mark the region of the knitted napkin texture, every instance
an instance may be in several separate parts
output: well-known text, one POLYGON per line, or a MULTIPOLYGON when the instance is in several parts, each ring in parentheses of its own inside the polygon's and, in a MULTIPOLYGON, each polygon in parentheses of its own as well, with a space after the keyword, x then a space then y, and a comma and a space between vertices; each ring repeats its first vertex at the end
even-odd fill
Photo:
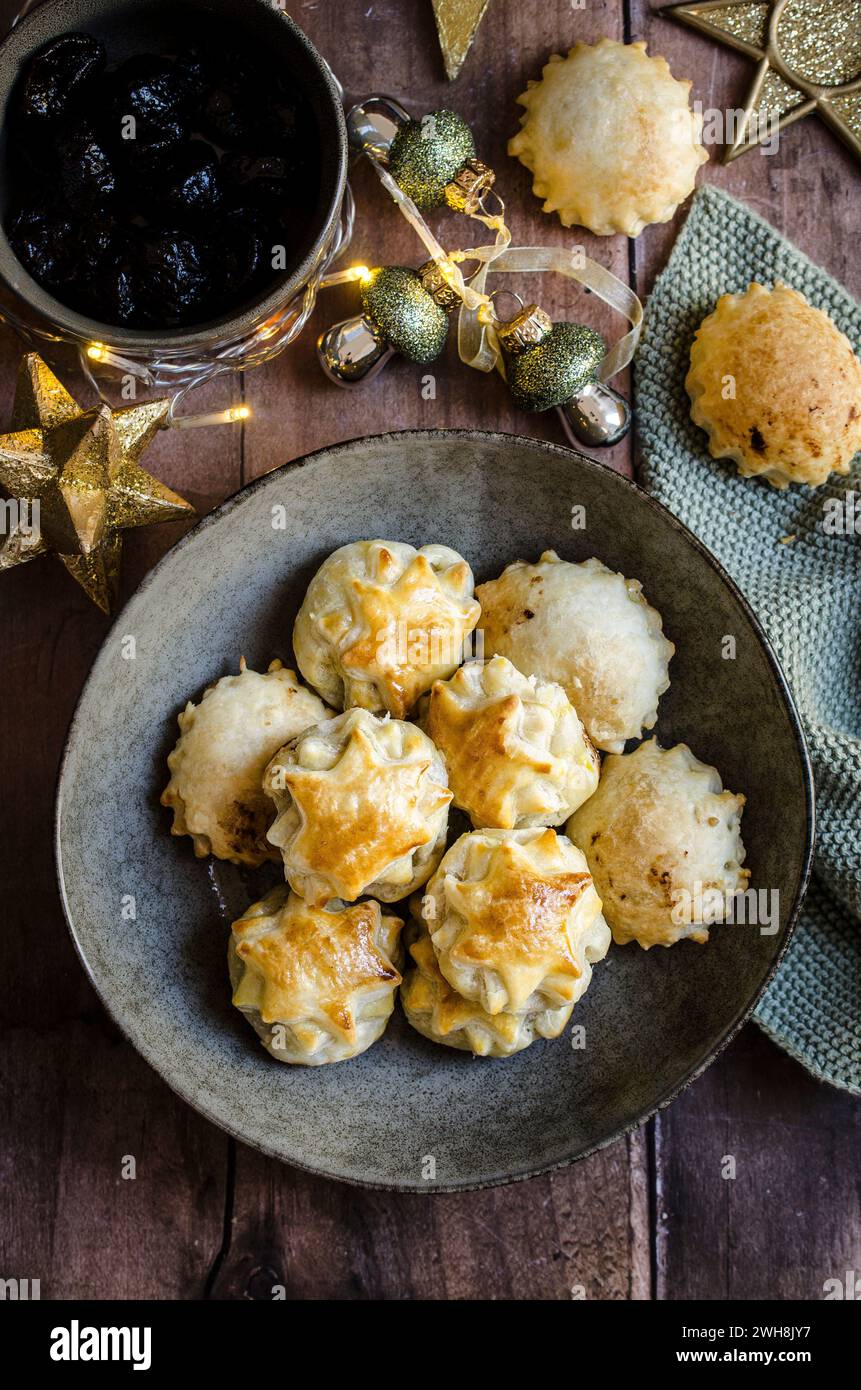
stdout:
POLYGON ((861 308, 844 289, 743 204, 707 186, 696 194, 688 219, 649 300, 633 377, 644 486, 700 537, 744 592, 771 640, 793 692, 808 741, 816 784, 817 834, 813 877, 798 924, 781 966, 757 1007, 755 1019, 769 1036, 819 1078, 854 1093, 861 1093, 861 537, 851 525, 854 500, 861 532, 861 481, 857 457, 851 474, 816 489, 795 485, 782 492, 759 480, 741 480, 732 461, 710 459, 704 432, 692 423, 685 383, 694 332, 724 292, 743 292, 753 279, 770 288, 779 280, 804 294, 810 303, 825 311, 858 351, 861 346, 861 308), (843 535, 825 531, 826 499, 838 499, 848 520, 843 535))

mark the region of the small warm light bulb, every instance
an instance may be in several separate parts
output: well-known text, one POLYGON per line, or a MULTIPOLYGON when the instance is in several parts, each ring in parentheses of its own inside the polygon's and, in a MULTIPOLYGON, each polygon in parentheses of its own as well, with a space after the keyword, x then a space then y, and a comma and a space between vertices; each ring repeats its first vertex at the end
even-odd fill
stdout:
POLYGON ((88 357, 95 361, 102 361, 105 359, 106 349, 104 345, 100 343, 93 343, 88 346, 87 353, 88 357))
POLYGON ((354 267, 354 273, 361 284, 366 285, 372 281, 373 277, 372 271, 365 265, 354 267))
POLYGON ((246 403, 228 408, 219 412, 212 412, 204 414, 174 417, 171 423, 173 428, 180 429, 187 429, 215 425, 239 423, 248 419, 252 413, 251 409, 246 403))

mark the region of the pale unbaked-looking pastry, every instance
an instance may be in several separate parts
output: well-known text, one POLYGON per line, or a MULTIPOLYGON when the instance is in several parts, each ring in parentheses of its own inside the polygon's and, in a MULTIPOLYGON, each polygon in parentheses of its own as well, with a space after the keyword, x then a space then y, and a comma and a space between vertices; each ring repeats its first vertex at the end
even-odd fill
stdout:
POLYGON ((861 448, 861 365, 850 343, 826 314, 813 306, 799 292, 779 283, 770 291, 754 281, 743 294, 725 294, 698 329, 691 351, 686 387, 691 400, 691 418, 707 432, 710 455, 735 460, 742 477, 760 476, 779 489, 796 482, 819 487, 831 473, 848 474, 853 457, 861 448))
POLYGON ((384 1032, 401 978, 397 967, 401 919, 381 912, 379 903, 367 900, 349 907, 336 902, 327 909, 313 907, 281 885, 251 907, 232 927, 228 958, 234 1005, 247 1016, 273 1058, 282 1062, 317 1065, 349 1059, 368 1049, 384 1032))
POLYGON ((489 1014, 477 1002, 465 999, 455 991, 441 973, 432 943, 424 923, 419 923, 409 951, 413 964, 406 971, 399 996, 406 1018, 413 1028, 432 1041, 447 1046, 470 1051, 476 1056, 505 1057, 524 1049, 539 1037, 555 1038, 562 1032, 572 1014, 573 1003, 512 1013, 489 1014))
POLYGON ((699 761, 683 743, 665 751, 653 738, 628 755, 606 757, 597 793, 568 821, 568 834, 585 854, 617 944, 636 940, 645 950, 655 945, 669 946, 686 937, 702 944, 708 940, 708 923, 724 919, 728 896, 745 889, 750 872, 742 868, 745 852, 739 829, 745 797, 723 790, 718 770, 699 761))
POLYGON ((265 771, 262 785, 279 812, 267 838, 282 851, 285 876, 295 892, 318 905, 336 897, 349 902, 367 893, 388 902, 404 897, 428 879, 444 850, 450 797, 443 758, 418 726, 354 709, 308 730, 276 754, 265 771))
POLYGON ((575 1004, 589 985, 592 963, 603 958, 610 944, 610 935, 584 855, 567 839, 551 829, 541 827, 518 830, 483 830, 464 833, 446 853, 423 898, 421 908, 443 976, 460 995, 477 1003, 488 1013, 535 1011, 575 1004))
POLYGON ((306 680, 330 703, 340 708, 355 706, 404 718, 435 679, 450 676, 463 660, 464 643, 479 619, 479 606, 473 597, 474 583, 471 568, 457 552, 443 545, 427 545, 418 550, 405 543, 370 540, 353 542, 331 553, 312 579, 295 623, 293 639, 297 662, 306 680))
POLYGON ((561 824, 598 786, 600 762, 576 712, 560 685, 524 675, 504 656, 494 656, 488 661, 470 661, 449 680, 435 682, 423 712, 423 726, 445 758, 454 804, 469 815, 475 827, 515 828, 561 824))
POLYGON ((659 696, 669 687, 668 665, 675 646, 663 636, 660 614, 646 602, 640 582, 615 573, 594 557, 580 564, 563 561, 551 549, 534 565, 519 561, 509 565, 499 578, 482 585, 476 590, 482 606, 482 628, 486 654, 504 654, 522 673, 560 684, 579 715, 593 744, 604 751, 621 752, 627 739, 638 736, 656 723, 659 696))
POLYGON ((557 212, 563 226, 583 225, 596 234, 637 236, 646 224, 669 221, 678 205, 693 191, 698 168, 708 157, 700 142, 702 116, 689 108, 690 82, 674 79, 665 58, 647 55, 645 43, 623 44, 603 37, 595 46, 577 43, 564 58, 554 54, 545 66, 540 81, 532 82, 518 100, 526 109, 520 132, 510 140, 508 148, 534 175, 533 192, 544 200, 543 212, 557 212))
POLYGON ((265 838, 272 817, 272 805, 260 786, 264 769, 276 750, 311 724, 319 723, 331 714, 320 699, 301 685, 294 673, 275 660, 264 675, 248 669, 242 658, 238 675, 223 677, 209 687, 198 705, 190 701, 178 718, 180 736, 167 761, 172 776, 160 799, 163 805, 173 808, 172 835, 190 835, 197 857, 209 855, 235 863, 256 866, 277 856, 265 838))

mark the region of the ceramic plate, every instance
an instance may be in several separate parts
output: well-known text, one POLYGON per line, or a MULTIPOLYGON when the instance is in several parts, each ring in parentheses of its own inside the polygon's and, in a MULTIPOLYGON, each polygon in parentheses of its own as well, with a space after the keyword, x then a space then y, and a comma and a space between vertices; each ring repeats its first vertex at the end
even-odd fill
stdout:
POLYGON ((435 431, 386 435, 334 447, 270 473, 211 513, 158 563, 120 615, 95 663, 72 723, 59 783, 56 832, 58 870, 65 910, 81 959, 106 1006, 139 1051, 179 1094, 229 1133, 283 1160, 347 1181, 410 1190, 455 1189, 514 1180, 581 1157, 637 1124, 670 1099, 710 1061, 749 1013, 786 945, 808 872, 813 818, 809 767, 799 722, 776 660, 743 600, 707 552, 677 521, 624 478, 570 451, 527 439, 482 433, 435 431), (312 573, 334 547, 365 536, 453 546, 468 558, 479 582, 550 547, 572 561, 594 556, 641 582, 677 648, 657 730, 663 744, 684 741, 748 799, 742 825, 753 886, 778 892, 781 918, 770 935, 751 925, 718 926, 706 948, 687 941, 669 950, 612 947, 574 1016, 585 1028, 585 1048, 573 1049, 568 1033, 504 1060, 481 1060, 425 1041, 396 1013, 383 1039, 356 1061, 310 1069, 275 1064, 230 1002, 226 965, 227 924, 265 887, 261 877, 195 860, 188 840, 169 836, 170 814, 158 805, 179 709, 244 657, 258 670, 277 655, 292 665, 292 622, 312 573))

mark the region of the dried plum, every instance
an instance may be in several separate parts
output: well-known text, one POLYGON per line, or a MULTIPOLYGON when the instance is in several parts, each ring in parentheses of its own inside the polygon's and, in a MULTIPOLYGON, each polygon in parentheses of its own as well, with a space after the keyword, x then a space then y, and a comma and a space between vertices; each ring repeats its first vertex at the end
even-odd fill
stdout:
POLYGON ((153 125, 187 116, 191 105, 191 95, 188 84, 171 60, 154 55, 139 55, 127 60, 114 74, 115 104, 121 115, 132 115, 137 120, 153 125))
POLYGON ((109 202, 116 191, 116 179, 112 161, 106 149, 91 126, 81 125, 63 137, 58 146, 61 191, 69 206, 78 213, 87 214, 109 202))
POLYGON ((225 306, 250 293, 272 275, 271 246, 274 237, 268 225, 254 210, 242 208, 229 210, 221 219, 215 261, 217 282, 220 298, 225 306))
POLYGON ((71 219, 63 208, 33 205, 24 209, 14 218, 10 231, 10 242, 17 256, 37 282, 51 289, 65 289, 67 299, 73 298, 82 280, 86 281, 96 274, 110 250, 114 226, 112 218, 102 216, 91 218, 84 223, 71 219))
POLYGON ((253 202, 257 207, 274 208, 290 201, 292 194, 292 166, 290 160, 280 155, 257 155, 233 152, 226 152, 222 160, 222 171, 226 185, 242 203, 253 202))
POLYGON ((222 193, 218 159, 210 146, 199 140, 185 144, 152 147, 148 157, 142 154, 137 167, 138 180, 137 203, 144 215, 154 215, 159 218, 190 220, 206 216, 220 205, 222 193))
POLYGON ((205 242, 185 232, 174 230, 148 231, 142 236, 138 266, 141 283, 141 308, 156 322, 170 327, 200 319, 201 307, 212 290, 211 255, 205 242))
POLYGON ((104 46, 96 37, 84 33, 68 33, 50 42, 32 57, 26 67, 17 91, 17 110, 24 117, 42 122, 55 120, 67 113, 82 94, 90 80, 104 68, 106 58, 104 46))

